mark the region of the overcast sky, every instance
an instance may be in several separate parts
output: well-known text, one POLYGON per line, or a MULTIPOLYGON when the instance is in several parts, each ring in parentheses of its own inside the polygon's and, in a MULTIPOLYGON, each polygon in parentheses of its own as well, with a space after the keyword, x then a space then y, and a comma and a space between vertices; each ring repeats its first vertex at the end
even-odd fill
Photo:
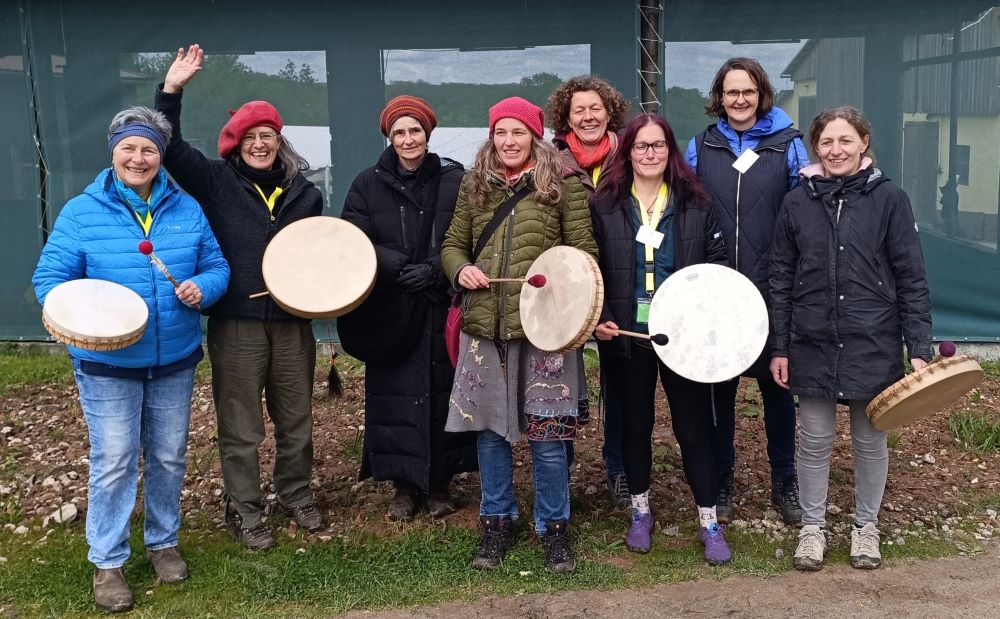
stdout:
MULTIPOLYGON (((422 80, 431 83, 455 82, 478 83, 515 83, 524 77, 543 72, 553 73, 563 78, 590 72, 590 45, 570 45, 565 46, 543 46, 518 50, 463 51, 455 50, 384 50, 383 55, 386 82, 422 80)), ((727 41, 718 42, 666 43, 665 68, 667 86, 678 86, 706 91, 716 70, 729 57, 740 55, 755 57, 761 61, 778 90, 791 88, 790 82, 779 77, 804 42, 788 43, 734 45, 727 41)), ((326 82, 326 57, 324 52, 296 51, 292 52, 269 52, 239 56, 242 61, 256 71, 273 74, 282 70, 290 59, 298 66, 309 65, 317 80, 326 82)))

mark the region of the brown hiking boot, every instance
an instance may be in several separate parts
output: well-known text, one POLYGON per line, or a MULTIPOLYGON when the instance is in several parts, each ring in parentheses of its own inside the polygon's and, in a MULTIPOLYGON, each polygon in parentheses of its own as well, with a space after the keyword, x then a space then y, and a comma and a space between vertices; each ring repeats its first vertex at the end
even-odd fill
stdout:
POLYGON ((93 591, 96 605, 100 610, 111 613, 123 612, 133 609, 133 598, 132 593, 125 578, 121 567, 107 569, 95 568, 93 576, 93 591))
POLYGON ((295 521, 299 527, 306 529, 310 533, 314 533, 320 530, 323 526, 323 519, 321 513, 312 502, 295 507, 286 509, 285 511, 287 516, 295 521))
POLYGON ((416 507, 417 489, 409 484, 399 482, 395 482, 395 496, 391 501, 387 510, 387 515, 391 520, 407 522, 413 520, 416 507))
POLYGON ((270 549, 275 545, 275 541, 267 524, 262 521, 253 527, 245 528, 243 518, 227 499, 225 511, 225 516, 227 527, 231 535, 249 551, 260 551, 270 549))
POLYGON ((456 506, 450 495, 448 486, 443 487, 445 488, 433 490, 429 493, 426 499, 426 503, 429 513, 432 518, 437 518, 452 514, 456 511, 456 506))
POLYGON ((180 582, 187 579, 188 575, 187 567, 186 563, 180 555, 176 547, 170 547, 158 550, 148 550, 146 554, 153 566, 159 582, 165 584, 171 584, 180 582))

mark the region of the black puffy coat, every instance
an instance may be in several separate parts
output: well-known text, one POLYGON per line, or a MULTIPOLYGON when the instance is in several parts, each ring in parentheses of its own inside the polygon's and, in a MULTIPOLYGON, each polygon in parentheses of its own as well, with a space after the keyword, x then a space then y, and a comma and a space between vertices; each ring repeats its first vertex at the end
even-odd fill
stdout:
POLYGON ((272 321, 306 321, 280 308, 269 295, 250 300, 249 295, 266 290, 262 273, 262 258, 267 245, 276 233, 294 221, 322 214, 323 202, 321 192, 300 174, 296 175, 271 214, 251 182, 239 173, 227 159, 210 159, 182 139, 180 121, 182 93, 164 93, 161 86, 155 93, 155 108, 164 113, 171 124, 173 132, 164 159, 166 169, 182 188, 199 202, 232 270, 227 291, 221 299, 202 313, 212 316, 272 321))
MULTIPOLYGON (((635 292, 636 240, 637 229, 631 210, 637 208, 627 191, 622 197, 599 198, 591 203, 592 222, 599 252, 599 263, 604 282, 604 305, 600 321, 612 320, 622 329, 633 330, 637 307, 635 292)), ((698 207, 675 203, 671 194, 671 202, 676 210, 673 218, 672 227, 675 243, 675 270, 695 264, 704 263, 726 264, 727 258, 725 247, 713 209, 708 206, 698 207)), ((597 341, 601 358, 606 360, 608 355, 630 356, 634 338, 616 337, 608 341, 597 341)))
MULTIPOLYGON (((425 490, 448 479, 454 473, 478 468, 474 433, 445 433, 444 428, 454 373, 444 345, 444 327, 449 301, 449 284, 441 269, 439 247, 453 215, 463 168, 459 163, 429 153, 412 178, 402 178, 397 172, 398 157, 391 146, 384 151, 376 165, 361 172, 353 182, 346 198, 342 218, 360 227, 375 244, 378 263, 376 281, 372 296, 398 313, 406 313, 408 318, 401 333, 398 354, 393 358, 366 362, 365 391, 365 434, 360 478, 409 482, 425 490), (434 294, 417 295, 401 288, 395 281, 406 264, 425 261, 433 265, 437 276, 434 294)), ((341 333, 349 322, 342 319, 341 333)), ((366 312, 364 304, 356 312, 366 312)))
POLYGON ((772 355, 789 357, 789 385, 794 394, 817 397, 868 400, 903 376, 902 340, 906 343, 909 357, 931 360, 931 310, 920 240, 907 195, 873 167, 849 177, 831 178, 813 177, 788 194, 779 213, 770 267, 772 355))

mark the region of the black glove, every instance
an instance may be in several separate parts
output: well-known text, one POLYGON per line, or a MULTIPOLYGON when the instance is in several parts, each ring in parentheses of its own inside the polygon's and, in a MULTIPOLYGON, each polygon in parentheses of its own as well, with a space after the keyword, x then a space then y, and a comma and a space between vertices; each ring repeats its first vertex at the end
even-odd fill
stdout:
POLYGON ((434 266, 425 262, 416 264, 409 264, 403 267, 397 280, 397 283, 408 292, 418 292, 427 288, 434 286, 437 280, 434 266))

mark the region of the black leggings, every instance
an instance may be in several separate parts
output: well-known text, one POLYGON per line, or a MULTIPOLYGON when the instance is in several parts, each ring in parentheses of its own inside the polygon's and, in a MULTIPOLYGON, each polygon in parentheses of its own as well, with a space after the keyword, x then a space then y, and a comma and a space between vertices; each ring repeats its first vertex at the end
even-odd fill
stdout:
POLYGON ((609 392, 617 395, 623 415, 623 459, 630 492, 634 494, 641 494, 649 489, 652 461, 651 439, 655 414, 656 379, 658 375, 667 397, 672 420, 673 432, 679 443, 686 477, 698 507, 710 507, 716 504, 718 492, 714 449, 712 438, 712 417, 709 385, 691 381, 675 373, 661 362, 652 349, 639 345, 631 345, 631 358, 614 357, 602 361, 607 381, 613 385, 609 392))

